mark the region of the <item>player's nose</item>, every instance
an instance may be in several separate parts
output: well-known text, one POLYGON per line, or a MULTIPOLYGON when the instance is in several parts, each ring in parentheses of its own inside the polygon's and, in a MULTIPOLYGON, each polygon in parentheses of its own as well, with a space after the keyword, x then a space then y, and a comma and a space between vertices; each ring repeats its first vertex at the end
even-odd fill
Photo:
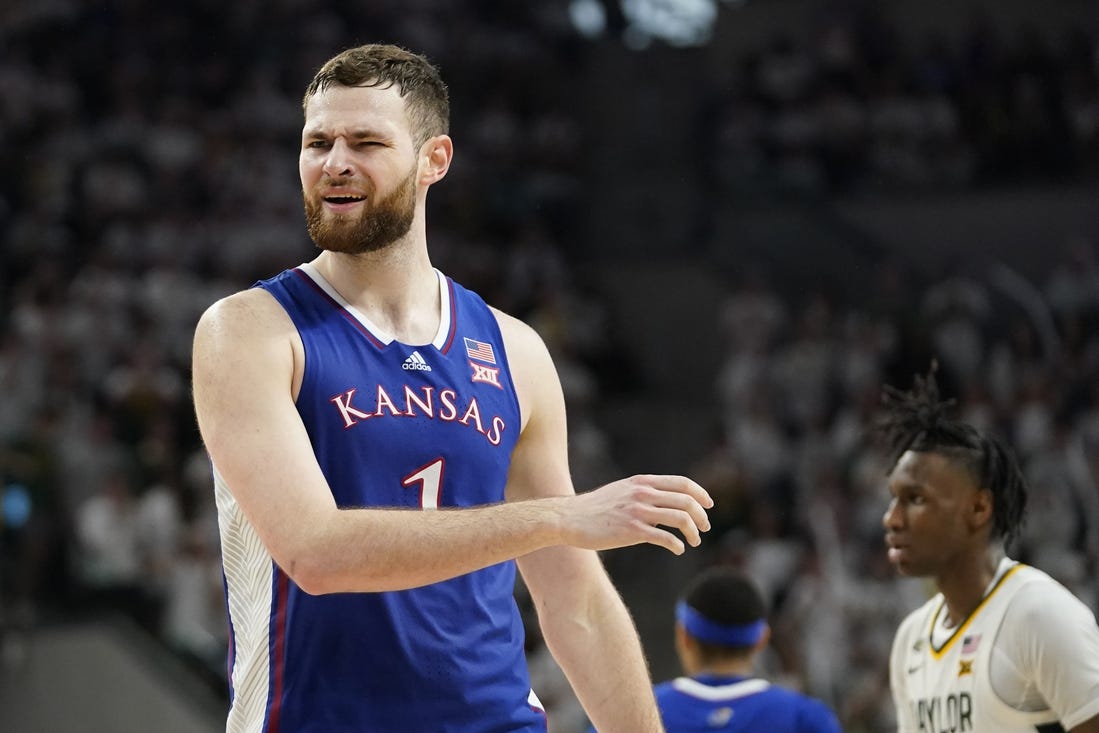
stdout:
POLYGON ((888 530, 899 528, 903 522, 903 518, 899 509, 899 505, 896 499, 891 499, 882 517, 882 523, 884 528, 888 530))
POLYGON ((336 139, 329 149, 325 157, 323 169, 326 174, 333 178, 343 177, 351 174, 350 153, 350 149, 346 143, 341 139, 336 139))

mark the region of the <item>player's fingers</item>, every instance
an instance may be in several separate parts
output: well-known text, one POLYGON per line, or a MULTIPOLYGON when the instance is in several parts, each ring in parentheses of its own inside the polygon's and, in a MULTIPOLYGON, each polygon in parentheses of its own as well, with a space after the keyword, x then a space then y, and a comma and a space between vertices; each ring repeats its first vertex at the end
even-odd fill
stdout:
POLYGON ((685 552, 686 547, 682 540, 669 531, 661 529, 653 524, 638 520, 636 530, 639 537, 639 543, 644 543, 662 547, 677 555, 681 555, 685 552))
POLYGON ((637 477, 646 484, 661 491, 674 492, 690 496, 703 507, 712 508, 714 504, 713 499, 703 487, 688 477, 677 475, 664 475, 645 475, 637 477))
POLYGON ((687 511, 664 507, 649 506, 641 508, 638 515, 640 519, 650 526, 663 526, 677 529, 691 546, 697 547, 701 542, 701 535, 698 527, 693 517, 687 511))
POLYGON ((675 509, 686 513, 693 522, 693 526, 702 531, 708 531, 711 525, 706 511, 692 495, 668 491, 655 490, 644 496, 652 506, 675 509))

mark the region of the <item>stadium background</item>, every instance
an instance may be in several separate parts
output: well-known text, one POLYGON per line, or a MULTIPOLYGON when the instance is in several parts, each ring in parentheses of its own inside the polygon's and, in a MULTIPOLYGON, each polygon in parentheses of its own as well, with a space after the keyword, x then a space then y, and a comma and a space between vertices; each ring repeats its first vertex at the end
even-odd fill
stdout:
MULTIPOLYGON (((688 471, 718 495, 715 526, 701 549, 681 559, 642 547, 604 556, 637 619, 657 680, 677 673, 669 634, 672 598, 693 570, 715 561, 745 566, 771 601, 777 638, 763 671, 829 702, 850 732, 890 730, 885 660, 894 625, 928 590, 919 582, 894 579, 882 553, 883 465, 864 438, 882 382, 904 385, 936 356, 945 386, 969 418, 1009 436, 1033 484, 1029 528, 1013 554, 1047 569, 1097 609, 1099 551, 1099 8, 1085 0, 1011 1, 607 0, 186 1, 169 7, 149 0, 13 0, 0 9, 0 473, 3 490, 0 560, 0 720, 5 731, 212 731, 224 705, 224 623, 209 470, 195 431, 188 393, 190 336, 199 312, 216 298, 309 257, 295 170, 301 91, 319 63, 346 45, 377 40, 405 44, 438 62, 452 91, 456 163, 429 198, 430 244, 437 266, 537 327, 555 354, 568 397, 575 481, 582 489, 628 471, 688 471)), ((557 733, 577 730, 582 717, 534 633, 531 668, 557 733)))

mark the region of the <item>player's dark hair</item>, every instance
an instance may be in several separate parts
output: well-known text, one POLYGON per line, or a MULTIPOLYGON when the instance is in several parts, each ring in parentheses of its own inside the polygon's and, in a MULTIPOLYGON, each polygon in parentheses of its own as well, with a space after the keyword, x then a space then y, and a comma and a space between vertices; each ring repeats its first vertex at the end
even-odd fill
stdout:
POLYGON ((905 451, 937 453, 949 459, 969 472, 980 487, 989 489, 993 498, 993 520, 992 535, 1008 543, 1017 536, 1022 524, 1027 500, 1026 480, 1011 449, 999 438, 981 432, 971 425, 950 417, 957 400, 941 400, 935 377, 937 365, 933 363, 926 377, 915 376, 913 388, 908 393, 886 385, 883 392, 884 417, 877 427, 878 433, 889 451, 888 465, 891 472, 905 451))
POLYGON ((417 147, 435 135, 448 134, 450 113, 448 90, 436 67, 424 57, 394 45, 369 44, 345 50, 329 60, 321 67, 307 87, 303 99, 303 110, 314 94, 334 86, 387 88, 396 85, 401 96, 405 99, 410 128, 417 147))
MULTIPOLYGON (((687 605, 707 620, 725 627, 734 627, 750 625, 766 618, 766 605, 760 592, 752 581, 739 572, 727 567, 715 566, 702 571, 687 585, 681 597, 687 605)), ((729 646, 695 639, 703 659, 709 661, 746 653, 755 646, 729 646)))

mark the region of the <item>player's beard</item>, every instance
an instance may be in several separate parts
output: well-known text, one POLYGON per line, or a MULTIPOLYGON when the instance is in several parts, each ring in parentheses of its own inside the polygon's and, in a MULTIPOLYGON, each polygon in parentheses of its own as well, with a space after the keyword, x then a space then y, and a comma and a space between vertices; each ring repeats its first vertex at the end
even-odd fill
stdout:
POLYGON ((329 251, 348 254, 361 254, 380 250, 391 245, 408 233, 414 220, 416 200, 415 166, 406 177, 391 193, 371 204, 369 200, 363 204, 357 217, 339 214, 326 216, 323 199, 318 196, 303 196, 308 233, 318 248, 329 251))

